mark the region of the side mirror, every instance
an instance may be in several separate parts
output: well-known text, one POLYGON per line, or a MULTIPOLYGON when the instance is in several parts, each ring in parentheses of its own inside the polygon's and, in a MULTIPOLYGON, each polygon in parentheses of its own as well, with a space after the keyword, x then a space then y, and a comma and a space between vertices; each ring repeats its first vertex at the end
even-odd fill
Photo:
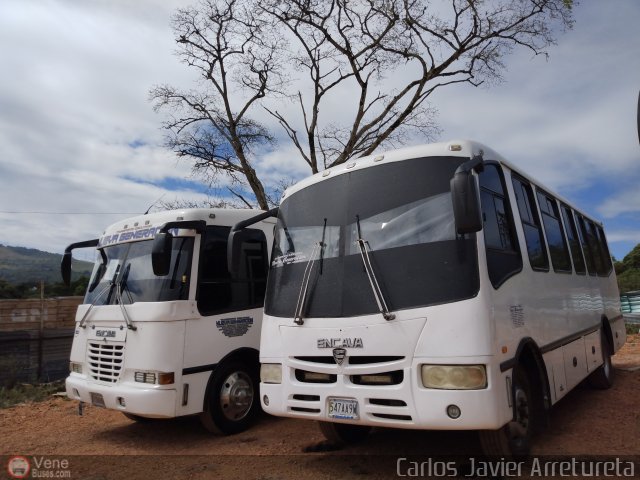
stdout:
POLYGON ((74 243, 66 247, 63 256, 61 263, 61 274, 63 281, 65 285, 69 286, 71 282, 72 256, 72 250, 78 248, 82 248, 95 247, 99 245, 99 240, 97 239, 90 240, 74 243))
POLYGON ((477 182, 471 170, 467 171, 457 171, 452 179, 450 183, 452 195, 454 215, 457 234, 464 234, 477 232, 481 230, 483 226, 480 204, 479 192, 477 182))
POLYGON ((228 269, 233 280, 247 280, 247 275, 246 268, 243 268, 243 256, 246 256, 248 251, 259 251, 261 254, 264 247, 266 250, 266 239, 263 232, 259 230, 254 230, 240 229, 242 230, 231 231, 229 237, 227 247, 227 261, 228 269))
POLYGON ((170 269, 172 250, 173 236, 169 233, 159 233, 156 234, 152 248, 152 265, 153 271, 156 276, 164 276, 169 273, 170 269))
POLYGON ((71 280, 72 253, 69 251, 64 253, 61 263, 61 274, 63 281, 66 286, 70 286, 71 280))

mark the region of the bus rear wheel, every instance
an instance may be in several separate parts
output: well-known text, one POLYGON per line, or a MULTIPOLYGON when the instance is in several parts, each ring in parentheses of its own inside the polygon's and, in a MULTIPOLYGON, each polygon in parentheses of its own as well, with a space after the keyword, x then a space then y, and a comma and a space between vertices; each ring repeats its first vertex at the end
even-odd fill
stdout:
POLYGON ((205 409, 200 415, 200 421, 207 430, 214 433, 231 434, 242 432, 252 425, 258 412, 259 407, 258 392, 257 367, 252 368, 242 361, 232 361, 218 368, 213 377, 209 387, 205 409))
POLYGON ((320 421, 318 422, 320 430, 327 440, 338 445, 345 445, 358 443, 364 441, 369 435, 372 429, 370 426, 357 425, 337 423, 320 421))
POLYGON ((529 379, 522 367, 518 366, 513 370, 513 399, 514 419, 498 430, 486 430, 478 432, 483 452, 486 456, 523 458, 529 455, 531 447, 531 442, 537 421, 533 395, 529 379))
POLYGON ((613 385, 614 375, 614 371, 611 360, 612 352, 612 348, 606 337, 603 329, 601 329, 600 334, 601 348, 603 360, 603 364, 588 377, 588 382, 591 387, 598 389, 608 389, 613 385))

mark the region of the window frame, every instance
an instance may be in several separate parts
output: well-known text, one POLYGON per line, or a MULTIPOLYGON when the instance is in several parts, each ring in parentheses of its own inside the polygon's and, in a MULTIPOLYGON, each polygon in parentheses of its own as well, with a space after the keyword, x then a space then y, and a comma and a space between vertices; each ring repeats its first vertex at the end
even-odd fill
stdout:
MULTIPOLYGON (((502 192, 497 192, 489 188, 482 186, 480 179, 482 173, 478 174, 478 182, 481 198, 483 192, 491 196, 492 200, 492 208, 495 208, 495 197, 501 198, 503 204, 508 226, 512 248, 510 249, 489 246, 486 241, 486 235, 484 236, 485 246, 485 259, 488 275, 494 289, 499 289, 507 280, 521 272, 523 268, 522 254, 515 224, 515 218, 513 213, 512 200, 508 189, 503 167, 500 162, 488 160, 484 162, 485 168, 490 167, 495 168, 502 188, 502 192), (492 278, 490 263, 490 257, 492 253, 499 255, 503 255, 517 258, 517 267, 498 278, 492 278)), ((484 221, 486 221, 484 211, 483 212, 483 230, 485 230, 484 221)))
POLYGON ((534 192, 534 184, 530 181, 515 172, 512 172, 511 179, 514 192, 515 201, 518 208, 518 213, 519 217, 530 267, 533 271, 546 272, 550 272, 550 262, 545 233, 544 232, 540 214, 534 192), (527 240, 527 235, 525 225, 538 229, 539 237, 545 262, 545 266, 534 266, 532 263, 531 254, 527 240), (530 211, 532 219, 537 225, 528 221, 523 218, 518 197, 517 187, 524 193, 528 201, 528 207, 530 211), (520 184, 517 186, 516 181, 520 184))
POLYGON ((576 220, 576 213, 573 208, 563 202, 559 201, 562 219, 565 229, 565 234, 569 244, 569 251, 571 256, 574 273, 578 275, 587 275, 587 266, 584 253, 578 231, 579 227, 576 220), (571 241, 567 232, 569 232, 569 227, 573 238, 576 243, 582 264, 581 271, 578 270, 573 249, 571 245, 571 241), (565 221, 568 217, 570 224, 567 228, 566 221, 565 221), (568 215, 565 218, 564 212, 568 215))
POLYGON ((207 225, 206 229, 201 235, 201 239, 199 252, 198 271, 195 300, 199 313, 202 317, 209 317, 222 314, 264 307, 264 296, 266 292, 266 286, 267 274, 269 266, 269 251, 267 247, 267 243, 266 236, 261 229, 246 229, 256 233, 259 238, 261 246, 261 253, 264 260, 263 265, 265 274, 263 278, 252 277, 245 279, 234 279, 228 272, 227 247, 228 241, 228 237, 231 227, 222 225, 207 225), (205 250, 207 242, 207 233, 216 230, 223 230, 225 267, 227 267, 227 275, 221 276, 219 281, 204 282, 202 277, 205 267, 205 250), (202 293, 202 286, 209 283, 212 284, 229 285, 230 289, 229 299, 230 299, 228 306, 223 308, 206 309, 201 297, 202 293), (263 282, 263 286, 262 299, 258 293, 253 302, 250 301, 252 296, 248 292, 245 296, 247 301, 240 305, 238 300, 234 297, 234 286, 237 288, 243 286, 255 294, 255 287, 257 282, 263 282))
MULTIPOLYGON (((559 203, 555 196, 540 188, 536 187, 536 198, 540 212, 540 219, 542 224, 549 255, 550 267, 553 267, 554 273, 569 274, 573 274, 573 263, 568 244, 562 220, 562 214, 560 210, 559 203), (545 215, 557 221, 560 231, 560 236, 563 243, 564 251, 569 262, 569 269, 560 269, 555 266, 551 252, 551 245, 549 241, 548 229, 545 223, 545 215), (548 202, 551 202, 556 207, 558 218, 554 217, 543 210, 540 206, 541 196, 548 202)), ((556 210, 552 213, 556 214, 556 210)))
POLYGON ((604 277, 608 277, 613 269, 613 263, 607 241, 603 226, 595 222, 594 223, 598 237, 598 242, 600 247, 602 251, 603 259, 607 270, 605 274, 600 275, 604 277))

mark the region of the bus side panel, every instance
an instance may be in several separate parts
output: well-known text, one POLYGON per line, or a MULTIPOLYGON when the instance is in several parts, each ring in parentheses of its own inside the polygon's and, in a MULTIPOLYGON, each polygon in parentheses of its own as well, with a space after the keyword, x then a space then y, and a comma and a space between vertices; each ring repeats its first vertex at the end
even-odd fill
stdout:
POLYGON ((203 403, 209 379, 212 374, 212 370, 207 371, 189 374, 183 374, 182 379, 182 383, 178 388, 177 392, 179 401, 176 406, 176 416, 189 415, 203 412, 203 403), (187 404, 183 405, 185 398, 185 387, 187 390, 187 404))
POLYGON ((585 344, 584 337, 582 337, 562 347, 564 359, 565 371, 567 382, 567 388, 572 389, 585 378, 588 372, 587 364, 585 356, 585 344))
POLYGON ((601 335, 600 331, 596 331, 584 337, 585 345, 585 351, 587 363, 587 368, 589 373, 595 371, 602 363, 601 335))
POLYGON ((549 386, 552 397, 552 404, 555 403, 566 394, 569 390, 567 386, 564 363, 564 356, 561 348, 545 353, 543 357, 545 364, 550 385, 549 386))
MULTIPOLYGON (((613 339, 613 344, 614 352, 618 351, 626 342, 626 329, 624 319, 620 314, 612 324, 611 322, 611 327, 613 339)), ((614 317, 608 317, 611 318, 616 318, 614 317)))
POLYGON ((187 406, 180 406, 180 413, 185 415, 202 412, 205 394, 209 379, 215 368, 223 358, 233 351, 243 348, 259 349, 260 333, 262 322, 262 308, 233 312, 194 319, 187 322, 184 342, 184 373, 183 382, 189 384, 189 398, 187 406), (188 373, 191 369, 197 373, 188 373))

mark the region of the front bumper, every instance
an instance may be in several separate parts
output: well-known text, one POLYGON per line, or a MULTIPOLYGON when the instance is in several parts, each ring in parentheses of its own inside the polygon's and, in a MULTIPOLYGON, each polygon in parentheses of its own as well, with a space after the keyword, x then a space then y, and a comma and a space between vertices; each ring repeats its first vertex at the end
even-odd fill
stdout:
POLYGON ((154 418, 171 418, 176 416, 177 393, 175 389, 157 388, 147 388, 142 386, 122 384, 108 385, 88 381, 83 375, 71 374, 66 380, 65 385, 68 398, 88 403, 92 403, 91 393, 102 395, 106 408, 142 416, 154 418))
MULTIPOLYGON (((471 430, 498 429, 511 419, 506 377, 510 372, 501 373, 498 369, 491 369, 490 357, 469 358, 448 358, 446 362, 441 359, 413 359, 412 364, 366 367, 366 373, 362 367, 346 367, 338 369, 331 367, 317 368, 287 359, 283 365, 282 384, 260 384, 260 393, 262 408, 272 415, 365 425, 412 429, 439 430, 471 430), (420 375, 420 365, 425 363, 468 364, 487 364, 488 387, 481 390, 436 390, 423 387, 420 375), (352 375, 399 369, 403 370, 403 381, 397 385, 379 386, 353 384, 350 379, 352 375), (328 398, 356 399, 358 403, 359 420, 332 419, 328 417, 328 398), (328 384, 299 382, 295 374, 295 368, 336 373, 336 382, 328 384), (453 419, 446 414, 449 405, 457 405, 462 413, 459 418, 453 419)), ((263 359, 262 363, 283 363, 283 359, 263 359)))

